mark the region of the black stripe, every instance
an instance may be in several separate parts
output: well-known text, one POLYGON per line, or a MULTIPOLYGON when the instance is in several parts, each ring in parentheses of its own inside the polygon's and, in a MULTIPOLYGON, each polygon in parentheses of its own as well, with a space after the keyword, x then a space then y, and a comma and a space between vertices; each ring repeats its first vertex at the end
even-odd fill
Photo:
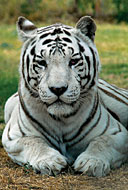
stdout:
POLYGON ((32 47, 35 43, 37 41, 35 40, 34 40, 31 44, 32 47))
MULTIPOLYGON (((55 43, 51 44, 48 44, 47 47, 49 47, 53 46, 55 43)), ((54 47, 55 47, 56 46, 54 46, 54 47)))
MULTIPOLYGON (((101 112, 101 107, 100 105, 100 110, 98 118, 94 124, 90 127, 88 131, 83 134, 76 142, 68 146, 71 147, 69 146, 74 146, 74 145, 79 143, 91 132, 94 128, 98 127, 98 124, 101 118, 102 113, 101 112)), ((94 118, 93 117, 93 119, 94 119, 94 118)))
POLYGON ((117 131, 113 133, 112 134, 112 135, 116 135, 117 133, 121 132, 120 124, 118 122, 117 126, 118 124, 118 131, 117 131))
POLYGON ((83 66, 83 61, 81 62, 77 65, 75 65, 75 68, 83 66))
POLYGON ((61 41, 62 41, 58 35, 55 39, 55 41, 59 43, 59 41, 61 45, 61 41))
POLYGON ((74 53, 74 48, 70 47, 67 48, 70 49, 71 49, 72 53, 73 55, 74 53))
POLYGON ((46 32, 51 32, 52 28, 48 28, 50 29, 43 29, 37 32, 39 34, 46 32))
POLYGON ((93 87, 95 84, 95 80, 97 71, 96 62, 95 54, 92 48, 90 46, 89 48, 93 56, 93 71, 94 69, 93 79, 89 87, 89 89, 93 87))
POLYGON ((69 30, 74 29, 72 27, 63 25, 62 27, 69 30))
MULTIPOLYGON (((80 68, 79 67, 78 72, 80 72, 82 74, 85 69, 83 67, 82 69, 80 68)), ((87 75, 83 76, 86 77, 86 76, 87 75)), ((83 78, 82 76, 81 78, 83 78)))
MULTIPOLYGON (((35 57, 41 59, 42 61, 42 56, 38 55, 35 55, 33 59, 35 61, 36 61, 35 58, 35 57)), ((41 55, 43 52, 43 50, 41 50, 41 55)))
POLYGON ((43 45, 47 44, 54 41, 55 40, 49 39, 45 40, 42 44, 43 45))
POLYGON ((38 66, 40 65, 33 64, 33 69, 36 74, 38 74, 38 70, 37 72, 36 68, 40 69, 42 68, 38 66))
MULTIPOLYGON (((64 143, 65 142, 69 142, 73 141, 73 140, 78 138, 78 136, 80 136, 83 132, 86 127, 91 121, 94 117, 97 111, 99 103, 99 97, 97 93, 95 96, 95 98, 94 103, 92 109, 90 111, 89 116, 86 120, 80 127, 76 134, 71 138, 69 139, 65 139, 64 143)), ((72 145, 73 144, 69 145, 72 146, 72 145)))
POLYGON ((69 38, 63 37, 62 39, 67 42, 69 43, 73 43, 72 42, 69 38))
POLYGON ((22 135, 22 136, 26 136, 22 129, 20 125, 19 120, 17 120, 17 123, 20 131, 22 135))
POLYGON ((55 115, 49 114, 52 118, 53 119, 56 121, 61 121, 60 118, 55 115))
POLYGON ((27 79, 28 83, 29 83, 31 79, 29 75, 29 64, 30 62, 29 55, 27 55, 26 63, 27 69, 27 79))
POLYGON ((108 113, 108 117, 106 125, 103 131, 99 136, 103 135, 107 130, 109 128, 110 122, 110 115, 108 113))
MULTIPOLYGON (((73 57, 78 55, 79 57, 80 53, 76 53, 71 56, 73 57)), ((81 58, 80 57, 80 59, 81 59, 81 58)))
POLYGON ((32 56, 35 55, 35 47, 34 45, 30 52, 32 56))
POLYGON ((12 139, 9 134, 11 126, 11 124, 9 124, 8 131, 7 132, 7 136, 10 141, 12 140, 12 139))
POLYGON ((83 53, 85 50, 83 46, 79 43, 78 42, 79 50, 79 51, 83 53))
POLYGON ((40 39, 44 38, 51 34, 52 33, 44 33, 46 34, 42 34, 40 37, 40 39))
POLYGON ((60 42, 59 43, 59 47, 62 46, 60 47, 65 46, 66 48, 67 44, 66 43, 60 42))
POLYGON ((88 69, 90 72, 90 61, 89 56, 84 55, 86 61, 88 65, 88 69))
POLYGON ((25 50, 22 57, 22 74, 25 81, 25 85, 26 83, 24 72, 24 64, 25 66, 24 62, 25 56, 27 49, 25 49, 25 50))
POLYGON ((51 26, 47 26, 37 30, 38 33, 42 33, 42 32, 51 30, 55 28, 55 25, 49 25, 51 26))
POLYGON ((118 116, 115 114, 117 113, 115 113, 107 107, 106 107, 108 112, 118 121, 120 122, 120 120, 118 116))
POLYGON ((91 78, 91 76, 90 75, 86 75, 86 73, 82 78, 81 74, 78 74, 79 78, 80 76, 81 81, 85 79, 87 79, 86 85, 85 83, 83 89, 85 87, 91 78))
POLYGON ((61 28, 55 28, 53 32, 50 34, 53 36, 57 34, 59 34, 63 33, 61 30, 61 28))
POLYGON ((75 38, 79 43, 80 41, 76 36, 75 38))
POLYGON ((70 32, 66 31, 68 30, 62 30, 64 31, 66 35, 71 36, 70 32))
POLYGON ((98 86, 99 89, 107 95, 113 98, 122 103, 126 105, 128 105, 128 103, 125 102, 125 101, 111 93, 111 92, 104 89, 98 86))

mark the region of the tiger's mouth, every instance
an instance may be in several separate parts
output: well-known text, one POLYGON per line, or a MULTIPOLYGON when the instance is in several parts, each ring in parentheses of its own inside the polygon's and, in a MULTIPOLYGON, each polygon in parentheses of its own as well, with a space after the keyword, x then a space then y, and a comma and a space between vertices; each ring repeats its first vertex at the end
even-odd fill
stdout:
POLYGON ((63 101, 58 98, 57 100, 50 104, 46 103, 48 104, 46 104, 48 113, 55 116, 60 117, 66 116, 69 115, 74 112, 76 102, 71 103, 67 103, 63 101))
POLYGON ((54 105, 63 106, 61 105, 66 105, 73 106, 76 102, 77 101, 71 102, 66 102, 62 100, 59 98, 58 99, 51 103, 46 103, 47 107, 54 105))

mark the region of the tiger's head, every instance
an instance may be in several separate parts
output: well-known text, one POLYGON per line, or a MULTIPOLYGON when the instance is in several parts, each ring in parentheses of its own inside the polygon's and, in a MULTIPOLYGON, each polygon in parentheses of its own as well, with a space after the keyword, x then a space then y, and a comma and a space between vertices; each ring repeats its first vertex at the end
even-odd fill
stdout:
POLYGON ((17 24, 17 28, 20 39, 24 42, 22 50, 20 67, 21 81, 26 89, 30 92, 31 96, 35 97, 41 100, 46 107, 47 111, 51 114, 57 116, 64 116, 69 115, 76 111, 80 106, 82 97, 84 98, 88 93, 91 90, 96 87, 100 65, 98 53, 96 48, 94 44, 94 40, 96 28, 95 22, 89 17, 85 16, 80 19, 77 24, 75 28, 58 23, 50 26, 38 28, 30 21, 23 17, 19 17, 17 24))

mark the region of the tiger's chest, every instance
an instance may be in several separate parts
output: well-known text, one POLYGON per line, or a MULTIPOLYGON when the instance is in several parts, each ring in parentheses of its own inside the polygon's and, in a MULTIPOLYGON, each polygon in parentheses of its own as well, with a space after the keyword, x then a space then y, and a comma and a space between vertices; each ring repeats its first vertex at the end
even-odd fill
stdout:
MULTIPOLYGON (((70 164, 73 164, 74 160, 75 161, 79 154, 83 152, 86 148, 88 144, 88 140, 84 139, 79 142, 79 138, 80 138, 79 134, 77 133, 79 128, 79 126, 75 125, 76 124, 70 126, 64 125, 62 124, 60 128, 56 127, 56 132, 53 132, 51 128, 51 130, 49 130, 49 138, 52 134, 52 138, 49 139, 49 142, 52 147, 57 150, 64 156, 67 158, 67 162, 70 164)), ((54 128, 55 130, 55 126, 54 124, 54 128)))
POLYGON ((59 143, 59 152, 67 158, 67 161, 69 165, 72 165, 73 163, 81 152, 82 153, 85 149, 87 147, 85 147, 81 145, 77 146, 79 145, 73 146, 69 146, 69 144, 67 143, 59 143))

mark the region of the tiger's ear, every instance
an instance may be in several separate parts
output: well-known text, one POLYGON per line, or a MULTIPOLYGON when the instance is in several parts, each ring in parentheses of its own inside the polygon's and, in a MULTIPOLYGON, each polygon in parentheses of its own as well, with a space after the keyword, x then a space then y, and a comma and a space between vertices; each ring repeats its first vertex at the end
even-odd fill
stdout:
POLYGON ((76 28, 80 30, 83 35, 84 33, 84 35, 89 37, 92 41, 94 41, 96 29, 96 25, 93 19, 89 16, 85 16, 83 17, 77 22, 76 27, 76 28))
POLYGON ((28 20, 24 17, 20 16, 22 17, 19 17, 17 23, 17 27, 18 35, 21 40, 22 41, 24 42, 28 39, 34 36, 35 33, 36 35, 37 28, 32 22, 28 20))

